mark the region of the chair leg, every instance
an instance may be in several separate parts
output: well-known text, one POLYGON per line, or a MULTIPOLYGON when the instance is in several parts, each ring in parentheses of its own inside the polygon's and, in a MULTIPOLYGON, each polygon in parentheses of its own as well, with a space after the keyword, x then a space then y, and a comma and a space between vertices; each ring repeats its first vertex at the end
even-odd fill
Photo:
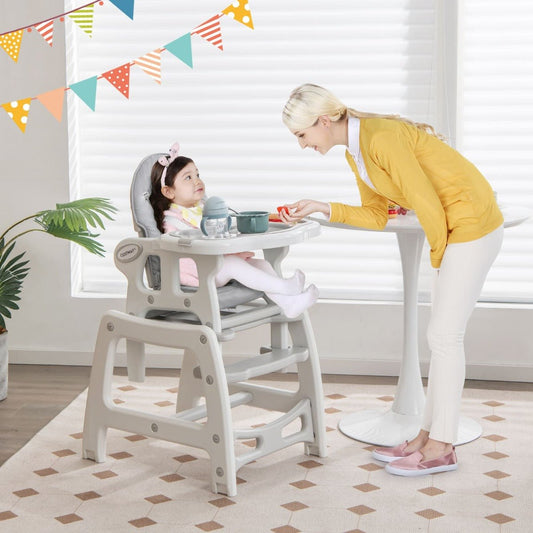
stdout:
POLYGON ((127 338, 126 342, 127 364, 128 380, 135 382, 145 382, 145 348, 144 343, 131 340, 127 338))
POLYGON ((301 320, 295 321, 289 323, 289 328, 294 344, 300 346, 306 346, 309 351, 309 357, 303 362, 298 364, 298 373, 300 385, 300 396, 309 398, 311 402, 311 409, 313 425, 314 439, 313 444, 305 443, 305 453, 308 455, 315 455, 321 457, 326 457, 326 437, 324 415, 323 391, 319 359, 314 336, 310 320, 307 312, 304 312, 301 320))
POLYGON ((181 368, 176 407, 176 413, 199 405, 201 399, 205 394, 203 388, 201 376, 199 376, 199 364, 197 359, 191 350, 184 350, 183 360, 181 368))
POLYGON ((100 325, 94 355, 86 404, 83 433, 82 452, 83 458, 91 459, 97 462, 104 462, 106 457, 106 448, 107 428, 105 424, 106 402, 111 402, 111 387, 115 356, 118 339, 108 333, 112 330, 107 316, 103 315, 100 325))

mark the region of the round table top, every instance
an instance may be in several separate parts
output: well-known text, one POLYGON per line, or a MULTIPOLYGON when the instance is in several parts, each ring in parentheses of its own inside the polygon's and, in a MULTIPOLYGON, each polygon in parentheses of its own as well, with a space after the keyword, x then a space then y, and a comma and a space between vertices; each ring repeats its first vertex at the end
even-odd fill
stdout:
MULTIPOLYGON (((314 220, 325 226, 332 227, 355 230, 393 232, 397 233, 402 232, 424 232, 415 213, 411 210, 405 215, 399 215, 394 218, 390 218, 383 230, 374 230, 366 228, 339 223, 332 223, 327 220, 316 217, 308 217, 312 220, 314 220)), ((527 208, 522 206, 500 205, 500 209, 504 217, 504 227, 510 227, 517 226, 533 216, 533 210, 527 208)))

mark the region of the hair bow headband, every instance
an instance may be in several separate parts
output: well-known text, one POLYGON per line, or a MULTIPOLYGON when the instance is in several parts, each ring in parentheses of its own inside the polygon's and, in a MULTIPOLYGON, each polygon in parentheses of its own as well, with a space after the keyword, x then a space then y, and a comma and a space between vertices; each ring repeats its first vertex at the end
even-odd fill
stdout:
POLYGON ((179 151, 180 144, 176 142, 171 147, 169 150, 169 155, 161 156, 157 161, 164 167, 161 178, 161 188, 166 186, 165 180, 168 166, 177 158, 179 151))

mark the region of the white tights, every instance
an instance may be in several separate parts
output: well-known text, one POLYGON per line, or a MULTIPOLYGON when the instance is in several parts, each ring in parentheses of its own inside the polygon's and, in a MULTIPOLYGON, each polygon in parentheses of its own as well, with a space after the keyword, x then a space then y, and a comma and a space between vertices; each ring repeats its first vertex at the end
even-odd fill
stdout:
POLYGON ((503 225, 489 234, 479 239, 470 242, 447 244, 440 269, 436 272, 433 286, 431 319, 428 327, 427 336, 431 353, 425 409, 421 428, 429 433, 429 438, 447 443, 454 443, 457 439, 460 405, 465 376, 465 357, 463 340, 467 324, 483 286, 486 276, 501 247, 503 236, 503 225))
POLYGON ((293 277, 285 279, 279 276, 267 260, 253 258, 245 259, 237 255, 225 255, 221 270, 216 274, 215 283, 217 287, 223 286, 233 279, 250 288, 264 292, 273 301, 281 308, 287 317, 293 318, 299 315, 306 309, 315 303, 318 297, 318 289, 312 284, 304 291, 305 277, 302 271, 297 270, 293 277))

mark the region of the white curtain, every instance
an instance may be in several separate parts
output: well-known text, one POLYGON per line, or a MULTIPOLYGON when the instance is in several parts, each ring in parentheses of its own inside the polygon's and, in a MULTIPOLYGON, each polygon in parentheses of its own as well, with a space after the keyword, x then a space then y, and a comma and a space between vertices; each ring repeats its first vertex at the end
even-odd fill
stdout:
MULTIPOLYGON (((233 209, 263 209, 274 212, 275 206, 304 197, 358 204, 359 200, 355 180, 344 159, 344 150, 337 146, 325 157, 310 151, 301 151, 295 139, 281 123, 281 110, 292 88, 309 81, 326 86, 352 107, 368 111, 402 114, 415 120, 433 123, 444 105, 435 86, 441 75, 436 54, 436 22, 440 3, 427 0, 382 0, 378 2, 342 0, 326 3, 316 0, 249 0, 254 31, 224 15, 220 20, 224 51, 220 50, 197 35, 192 36, 193 69, 168 52, 162 52, 161 86, 137 66, 131 66, 129 101, 104 79, 98 81, 94 113, 75 94, 69 94, 71 172, 74 196, 103 196, 111 198, 121 212, 101 237, 110 253, 105 261, 82 253, 74 262, 75 288, 80 294, 123 294, 125 284, 112 262, 112 251, 119 240, 133 233, 129 208, 129 186, 135 166, 146 154, 166 151, 175 140, 180 141, 183 153, 194 159, 207 185, 207 194, 222 196, 233 209)), ((92 40, 72 24, 67 35, 68 59, 68 83, 79 81, 127 63, 184 35, 226 7, 230 2, 215 0, 193 2, 163 0, 137 1, 132 22, 108 2, 95 8, 92 40)), ((320 289, 321 297, 380 300, 399 300, 402 296, 401 266, 394 234, 327 229, 318 238, 293 248, 284 264, 288 272, 299 266, 320 289)), ((515 297, 530 279, 531 255, 518 265, 516 255, 508 248, 487 286, 484 297, 505 300, 515 297)), ((477 153, 469 142, 468 124, 476 118, 467 114, 468 97, 465 93, 464 146, 472 160, 482 168, 505 201, 511 201, 490 163, 493 150, 477 153)), ((427 299, 430 271, 426 248, 421 269, 421 298, 427 299)), ((521 155, 513 160, 513 180, 525 180, 525 166, 518 172, 528 153, 524 146, 521 155)), ((513 239, 524 246, 524 228, 514 228, 513 239)), ((492 128, 491 142, 498 138, 498 128, 492 128)), ((465 80, 470 75, 465 51, 465 80)), ((520 117, 518 129, 530 126, 520 117)), ((533 299, 533 288, 530 284, 526 298, 533 299)), ((482 103, 474 94, 471 99, 480 107, 482 103)))

